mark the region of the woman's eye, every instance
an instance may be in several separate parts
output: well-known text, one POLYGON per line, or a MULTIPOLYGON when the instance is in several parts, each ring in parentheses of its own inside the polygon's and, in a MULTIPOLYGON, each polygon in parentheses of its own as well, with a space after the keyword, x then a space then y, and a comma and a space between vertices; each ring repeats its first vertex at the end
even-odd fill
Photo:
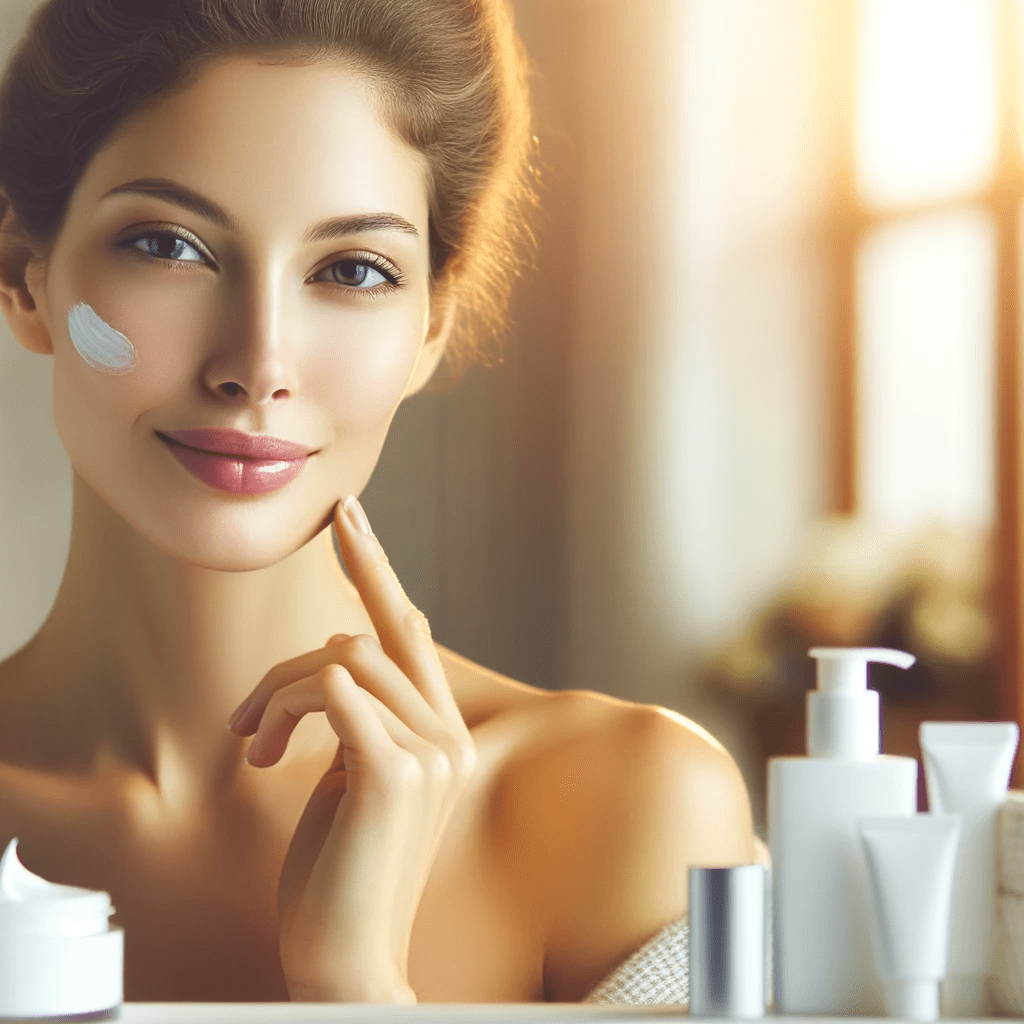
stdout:
POLYGON ((134 248, 139 248, 138 243, 143 243, 145 248, 139 250, 150 257, 177 262, 205 262, 205 259, 194 246, 183 238, 170 232, 152 232, 146 235, 138 236, 126 243, 134 248), (195 255, 183 258, 182 254, 187 250, 195 255))
POLYGON ((353 287, 353 290, 372 291, 391 291, 396 284, 396 277, 367 260, 349 258, 334 262, 320 273, 326 273, 331 282, 353 287))

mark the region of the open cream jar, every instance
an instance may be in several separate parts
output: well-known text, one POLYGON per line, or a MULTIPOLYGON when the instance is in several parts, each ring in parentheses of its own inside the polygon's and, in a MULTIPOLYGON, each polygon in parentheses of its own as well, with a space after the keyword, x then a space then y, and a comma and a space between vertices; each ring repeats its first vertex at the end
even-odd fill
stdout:
POLYGON ((108 917, 115 912, 108 893, 48 882, 27 869, 16 856, 17 838, 12 839, 0 860, 0 1018, 100 1020, 118 1019, 123 998, 123 928, 109 926, 108 917))

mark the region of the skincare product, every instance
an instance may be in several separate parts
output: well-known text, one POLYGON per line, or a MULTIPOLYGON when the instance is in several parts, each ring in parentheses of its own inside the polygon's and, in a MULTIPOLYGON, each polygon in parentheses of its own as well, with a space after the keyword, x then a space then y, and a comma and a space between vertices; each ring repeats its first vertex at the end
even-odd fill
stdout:
POLYGON ((108 918, 114 912, 108 893, 49 882, 27 870, 16 856, 17 838, 13 838, 0 859, 0 1017, 37 1019, 89 1014, 91 1020, 118 1019, 123 998, 123 928, 110 928, 108 918))
POLYGON ((781 1014, 882 1016, 885 998, 872 953, 868 882, 857 832, 857 819, 867 815, 911 815, 917 812, 917 759, 881 755, 878 693, 867 688, 867 662, 881 661, 907 668, 916 660, 911 654, 880 648, 812 648, 808 654, 817 659, 817 689, 807 692, 807 757, 773 757, 768 764, 768 836, 772 863, 774 946, 774 1013, 781 1014))
POLYGON ((689 879, 690 1016, 700 1017, 754 1019, 763 1017, 767 999, 765 979, 766 945, 766 870, 762 864, 728 867, 690 867, 689 879))
POLYGON ((1020 731, 1015 723, 951 723, 927 722, 920 725, 920 742, 923 754, 930 811, 961 814, 961 830, 950 925, 949 971, 942 987, 943 1016, 974 1017, 991 1015, 991 999, 986 981, 993 968, 996 881, 995 834, 997 812, 1005 797, 1020 731))
POLYGON ((873 943, 878 971, 884 982, 886 1014, 904 1020, 931 1022, 939 1017, 939 983, 946 975, 948 960, 950 912, 960 826, 959 815, 916 814, 911 816, 863 817, 858 823, 869 875, 873 910, 873 943))

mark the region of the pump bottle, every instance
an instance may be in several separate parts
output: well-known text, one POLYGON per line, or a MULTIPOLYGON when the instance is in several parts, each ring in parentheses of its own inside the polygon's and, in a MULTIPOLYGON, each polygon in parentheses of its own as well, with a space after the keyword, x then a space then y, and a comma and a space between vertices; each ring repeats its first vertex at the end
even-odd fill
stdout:
POLYGON ((812 648, 808 654, 817 660, 817 688, 806 695, 806 757, 779 757, 768 760, 767 821, 772 867, 774 950, 774 1007, 777 1014, 885 1016, 884 991, 873 958, 869 881, 858 839, 857 822, 861 816, 917 813, 917 759, 880 754, 879 693, 867 688, 868 661, 911 667, 914 656, 885 648, 812 648))

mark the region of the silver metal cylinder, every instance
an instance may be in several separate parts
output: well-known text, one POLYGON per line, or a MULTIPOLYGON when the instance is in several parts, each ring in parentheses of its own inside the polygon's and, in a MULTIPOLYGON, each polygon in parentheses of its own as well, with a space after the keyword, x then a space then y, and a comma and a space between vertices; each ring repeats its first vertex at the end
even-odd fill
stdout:
POLYGON ((766 905, 767 876, 763 865, 753 864, 731 867, 690 867, 689 892, 690 1016, 752 1019, 764 1016, 767 996, 765 975, 767 928, 766 905))

